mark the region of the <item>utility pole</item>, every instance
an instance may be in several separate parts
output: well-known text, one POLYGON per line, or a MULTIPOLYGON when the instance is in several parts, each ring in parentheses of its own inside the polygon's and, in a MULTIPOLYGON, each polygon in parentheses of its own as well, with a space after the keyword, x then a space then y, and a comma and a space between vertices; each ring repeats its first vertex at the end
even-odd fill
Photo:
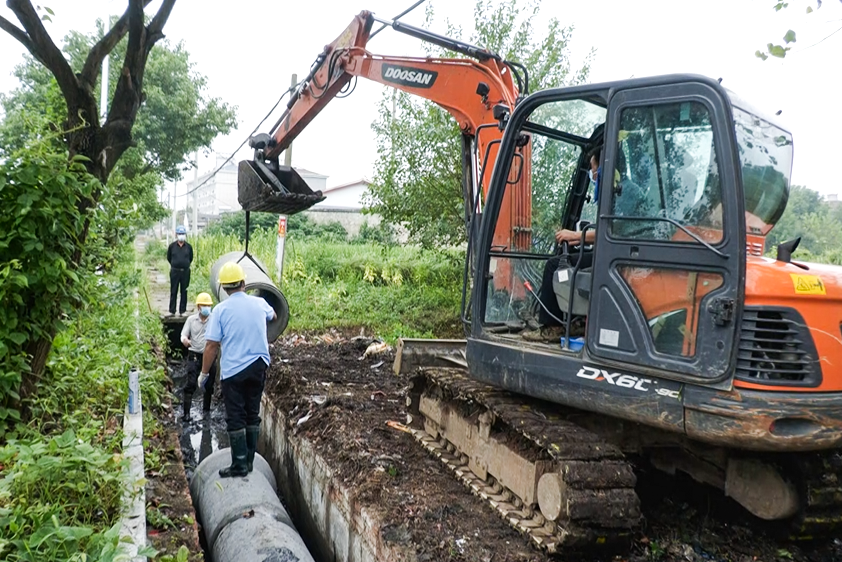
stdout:
MULTIPOLYGON (((287 167, 291 167, 292 157, 292 142, 286 149, 284 156, 284 165, 287 167)), ((294 87, 297 83, 297 74, 292 74, 291 81, 291 86, 289 87, 294 87)))
POLYGON ((177 182, 173 181, 172 206, 172 232, 175 232, 177 225, 177 182))
POLYGON ((197 207, 198 195, 197 189, 198 183, 198 150, 194 154, 194 174, 192 190, 193 190, 192 205, 193 231, 194 236, 198 235, 198 223, 197 219, 198 215, 197 207))

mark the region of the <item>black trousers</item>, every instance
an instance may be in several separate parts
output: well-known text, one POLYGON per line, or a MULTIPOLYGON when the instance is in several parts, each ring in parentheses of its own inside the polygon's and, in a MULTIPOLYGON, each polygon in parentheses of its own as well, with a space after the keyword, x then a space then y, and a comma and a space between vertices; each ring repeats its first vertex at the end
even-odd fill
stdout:
MULTIPOLYGON (((185 396, 194 394, 197 389, 197 383, 198 377, 201 373, 203 354, 188 351, 187 360, 186 379, 183 391, 185 396)), ((214 361, 209 372, 210 377, 205 385, 204 392, 207 394, 213 394, 216 375, 218 370, 218 362, 214 361)))
MULTIPOLYGON (((539 292, 540 300, 548 310, 557 318, 563 320, 566 312, 561 311, 558 301, 553 289, 553 277, 560 265, 563 258, 569 261, 570 266, 575 266, 579 258, 579 254, 575 250, 572 254, 568 256, 559 255, 551 258, 546 262, 542 277, 542 283, 539 292)), ((556 326, 561 325, 558 320, 552 317, 543 307, 539 307, 539 323, 545 326, 556 326)), ((591 251, 585 251, 582 255, 581 269, 591 267, 593 262, 593 255, 591 251)))
POLYGON ((259 425, 261 420, 259 416, 261 399, 264 387, 267 364, 260 357, 234 376, 226 378, 221 381, 223 398, 226 410, 227 431, 231 432, 243 429, 247 426, 259 425))
POLYGON ((187 291, 190 281, 190 269, 171 268, 170 274, 171 290, 169 308, 170 314, 175 314, 177 298, 180 294, 179 313, 184 313, 187 308, 187 291))

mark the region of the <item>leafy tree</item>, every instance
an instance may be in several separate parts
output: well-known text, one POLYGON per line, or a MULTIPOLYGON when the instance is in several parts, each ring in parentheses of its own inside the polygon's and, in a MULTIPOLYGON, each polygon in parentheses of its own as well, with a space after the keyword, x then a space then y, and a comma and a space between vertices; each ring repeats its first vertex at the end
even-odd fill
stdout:
POLYGON ((786 209, 781 218, 767 237, 767 249, 774 254, 777 244, 800 237, 801 241, 796 256, 800 259, 838 264, 840 256, 834 257, 842 245, 842 222, 839 217, 840 209, 834 209, 822 199, 819 193, 802 186, 792 186, 786 209))
MULTIPOLYGON (((379 106, 379 117, 372 126, 377 138, 378 161, 375 165, 374 180, 366 196, 366 204, 371 212, 379 214, 391 225, 405 225, 412 240, 428 247, 459 243, 465 241, 464 207, 461 184, 462 172, 460 133, 457 123, 443 108, 401 92, 389 92, 384 94, 379 106)), ((582 83, 589 73, 588 59, 580 69, 572 69, 569 57, 569 45, 573 31, 572 26, 563 27, 557 19, 549 20, 545 32, 539 33, 536 28, 541 0, 533 0, 529 3, 507 0, 491 3, 478 0, 474 10, 476 28, 469 41, 498 53, 506 60, 519 62, 528 68, 531 90, 582 83)), ((450 52, 430 50, 430 56, 462 56, 450 52)), ((449 26, 448 34, 457 38, 461 37, 461 30, 449 26)), ((428 25, 433 17, 432 8, 428 8, 427 17, 428 25)))
MULTIPOLYGON (((218 134, 228 132, 235 124, 235 110, 216 98, 205 98, 206 78, 194 71, 187 51, 181 43, 172 48, 165 41, 150 53, 145 73, 148 85, 144 105, 138 113, 133 133, 135 145, 126 150, 109 177, 109 184, 114 189, 112 226, 123 225, 106 236, 115 244, 120 231, 130 234, 127 224, 143 229, 165 217, 167 213, 158 201, 157 192, 164 180, 180 180, 185 155, 201 147, 207 147, 218 134)), ((0 95, 0 103, 6 117, 0 129, 0 155, 24 148, 32 139, 48 134, 57 151, 65 150, 62 138, 49 134, 50 130, 59 130, 68 108, 55 79, 47 69, 29 56, 14 70, 21 85, 8 95, 0 95), (28 118, 26 108, 45 107, 47 131, 39 131, 28 118)), ((103 34, 101 29, 98 35, 88 35, 72 32, 66 37, 64 50, 74 69, 82 67, 86 54, 103 34)), ((113 91, 119 80, 120 67, 111 64, 109 81, 113 91)), ((124 40, 115 47, 112 57, 123 58, 127 45, 124 40)))
POLYGON ((8 281, 0 295, 0 305, 15 322, 4 322, 0 332, 0 398, 0 414, 19 397, 14 381, 22 382, 20 396, 30 395, 42 373, 53 337, 67 313, 84 302, 86 280, 94 269, 109 265, 116 245, 128 238, 142 216, 155 217, 154 192, 162 176, 175 177, 184 152, 206 146, 215 135, 233 125, 232 111, 216 101, 208 117, 222 122, 207 128, 186 125, 197 107, 210 107, 200 95, 193 97, 198 103, 179 114, 172 111, 203 88, 203 78, 184 90, 185 81, 173 75, 190 66, 182 46, 171 49, 171 56, 152 54, 176 0, 163 0, 155 14, 147 20, 144 9, 152 0, 127 0, 127 11, 96 39, 79 34, 69 35, 64 55, 42 25, 55 14, 26 0, 7 0, 6 4, 18 20, 20 27, 0 16, 0 28, 19 41, 42 67, 28 59, 19 70, 23 87, 3 99, 4 113, 0 167, 5 222, 0 229, 0 271, 8 281), (96 95, 101 63, 109 53, 122 58, 122 65, 114 65, 113 90, 107 118, 101 123, 96 95), (167 119, 181 114, 187 121, 178 122, 179 131, 172 133, 155 119, 167 119), (146 102, 156 111, 169 110, 169 115, 152 115, 135 126, 146 102))
MULTIPOLYGON (((788 51, 791 50, 791 44, 796 42, 796 32, 790 28, 782 38, 783 44, 772 43, 768 43, 764 50, 757 50, 754 55, 765 61, 771 56, 778 58, 785 58, 788 51)), ((810 14, 815 11, 813 7, 815 5, 818 10, 822 5, 822 0, 810 0, 806 5, 806 13, 810 14)), ((773 6, 774 10, 778 12, 790 6, 790 2, 780 0, 776 0, 773 6)), ((804 2, 798 2, 798 5, 804 7, 804 2)), ((833 33, 839 32, 838 29, 833 33)))

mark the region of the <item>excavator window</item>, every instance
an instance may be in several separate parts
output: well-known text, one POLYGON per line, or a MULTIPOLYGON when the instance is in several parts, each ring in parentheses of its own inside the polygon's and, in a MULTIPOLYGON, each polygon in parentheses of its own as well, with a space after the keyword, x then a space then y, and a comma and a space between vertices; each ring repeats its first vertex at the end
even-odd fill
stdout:
MULTIPOLYGON (((515 194, 512 208, 501 211, 497 221, 497 232, 502 233, 511 223, 515 232, 507 246, 494 245, 489 265, 489 286, 485 322, 517 327, 519 321, 535 311, 536 297, 525 288, 524 282, 536 290, 541 286, 544 266, 557 249, 555 234, 565 222, 564 214, 572 194, 589 190, 593 196, 593 186, 589 184, 586 168, 582 168, 583 156, 592 143, 590 139, 595 129, 605 123, 606 108, 581 100, 567 100, 542 104, 532 113, 522 131, 530 141, 513 154, 508 191, 515 194), (526 180, 524 190, 512 179, 521 176, 526 180)), ((596 218, 596 201, 593 197, 583 210, 589 217, 596 218)))
MULTIPOLYGON (((613 188, 611 234, 618 238, 695 243, 701 240, 713 246, 723 240, 722 198, 712 125, 707 107, 698 101, 632 107, 622 109, 613 177, 613 188)), ((618 271, 646 319, 654 348, 658 353, 683 357, 695 356, 701 300, 724 284, 722 275, 701 270, 647 266, 619 265, 618 271)))
POLYGON ((738 143, 746 208, 746 224, 748 233, 765 236, 777 222, 784 211, 789 195, 793 148, 791 135, 774 125, 739 108, 734 107, 735 126, 738 143))
POLYGON ((709 243, 716 243, 722 240, 721 208, 721 191, 712 128, 707 108, 699 102, 680 103, 628 108, 622 111, 617 158, 613 179, 613 196, 612 214, 619 217, 634 217, 634 219, 618 218, 611 221, 611 235, 626 238, 676 240, 692 240, 672 222, 662 219, 669 219, 685 227, 709 243))

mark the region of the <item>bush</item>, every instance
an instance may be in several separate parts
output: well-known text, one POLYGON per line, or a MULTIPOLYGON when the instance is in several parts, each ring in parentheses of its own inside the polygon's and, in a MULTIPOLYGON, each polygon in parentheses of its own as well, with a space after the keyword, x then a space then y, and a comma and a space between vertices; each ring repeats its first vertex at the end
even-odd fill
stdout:
MULTIPOLYGON (((348 233, 340 223, 335 221, 323 225, 316 223, 300 212, 287 218, 287 226, 288 236, 292 239, 306 239, 315 238, 336 241, 343 241, 347 239, 348 233)), ((234 236, 241 242, 245 242, 245 211, 239 211, 225 214, 210 224, 203 234, 210 236, 234 236)), ((260 231, 274 235, 277 231, 279 214, 274 213, 252 212, 249 219, 250 240, 260 231)))
POLYGON ((146 281, 133 264, 133 250, 129 247, 122 252, 114 270, 91 281, 97 288, 97 300, 63 321, 64 329, 56 338, 37 392, 25 401, 33 418, 25 425, 20 423, 7 435, 8 441, 0 450, 0 559, 12 561, 114 560, 119 543, 119 518, 122 488, 122 473, 120 417, 127 399, 127 374, 130 367, 140 368, 144 404, 147 408, 162 404, 166 375, 152 350, 163 347, 165 341, 159 319, 145 307, 138 306, 135 293, 146 281))
POLYGON ((385 245, 389 246, 397 244, 397 237, 395 228, 384 222, 380 222, 377 226, 372 226, 366 221, 361 226, 358 234, 350 242, 357 244, 368 244, 368 243, 385 245))
MULTIPOLYGON (((320 238, 295 238, 291 235, 287 241, 283 277, 279 285, 289 302, 291 313, 289 330, 322 330, 332 327, 365 327, 391 340, 401 335, 409 337, 444 337, 462 334, 459 319, 464 253, 456 250, 442 251, 423 250, 414 246, 386 246, 369 243, 330 242, 320 238)), ((196 293, 206 290, 212 263, 225 253, 244 250, 237 236, 201 236, 195 241, 196 258, 190 290, 196 293)), ((275 260, 276 236, 274 232, 258 231, 250 241, 250 252, 265 264, 270 277, 278 282, 275 260)))

